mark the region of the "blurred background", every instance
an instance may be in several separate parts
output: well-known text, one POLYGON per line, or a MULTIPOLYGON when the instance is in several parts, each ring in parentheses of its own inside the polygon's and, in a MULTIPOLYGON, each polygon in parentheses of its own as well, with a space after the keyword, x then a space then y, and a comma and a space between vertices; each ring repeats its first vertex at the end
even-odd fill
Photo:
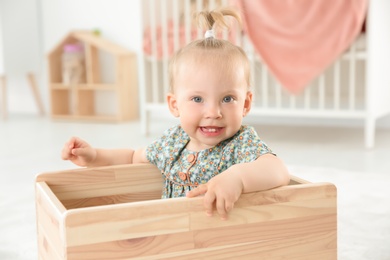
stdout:
MULTIPOLYGON (((222 1, 165 0, 0 0, 0 171, 2 179, 0 183, 0 259, 37 259, 34 201, 34 177, 37 173, 77 167, 60 159, 60 150, 70 136, 80 136, 96 147, 115 148, 137 148, 148 144, 156 138, 168 127, 178 122, 171 118, 163 100, 167 89, 166 68, 171 49, 177 49, 182 43, 199 36, 190 23, 190 12, 208 6, 216 6, 222 1), (75 86, 64 83, 61 68, 61 57, 65 44, 84 43, 86 74, 75 86), (72 33, 81 30, 87 34, 72 33)), ((352 23, 359 28, 354 39, 325 70, 294 95, 275 78, 277 71, 268 71, 254 43, 255 37, 238 30, 232 39, 247 51, 252 65, 255 101, 251 114, 244 121, 255 126, 260 136, 286 163, 293 174, 311 181, 326 181, 335 183, 338 188, 339 202, 339 259, 390 259, 390 252, 386 243, 390 238, 388 215, 390 211, 388 204, 390 175, 390 75, 387 71, 390 67, 390 0, 354 1, 329 1, 334 11, 344 3, 361 3, 364 7, 364 19, 352 23), (364 29, 362 20, 367 20, 364 29)), ((267 1, 233 1, 243 4, 267 3, 267 1)), ((286 1, 285 11, 293 7, 286 5, 305 1, 286 1)), ((344 13, 354 10, 354 16, 358 13, 357 9, 346 9, 344 13)))
MULTIPOLYGON (((152 5, 156 3, 165 6, 168 17, 164 19, 168 21, 175 11, 174 1, 165 1, 115 0, 115 4, 104 0, 94 1, 90 0, 80 1, 72 0, 68 1, 30 0, 0 0, 0 74, 5 75, 7 79, 7 90, 6 97, 8 114, 35 114, 39 112, 26 78, 26 74, 30 72, 36 75, 37 85, 47 116, 50 114, 51 104, 49 87, 48 62, 48 55, 64 38, 68 33, 74 30, 98 30, 102 36, 136 54, 137 58, 138 87, 146 88, 153 77, 147 57, 149 53, 144 50, 145 39, 144 32, 151 27, 150 13, 154 18, 154 32, 164 21, 160 9, 154 9, 152 5)), ((293 114, 285 113, 286 108, 282 113, 259 113, 261 118, 256 121, 298 125, 319 125, 364 127, 366 117, 354 116, 347 117, 348 121, 339 116, 322 116, 317 113, 308 120, 304 113, 293 114), (364 120, 355 120, 360 118, 364 120)), ((356 62, 356 92, 363 101, 356 100, 357 106, 367 98, 364 89, 366 65, 356 62)), ((374 117, 378 128, 390 128, 390 123, 389 111, 385 111, 374 117)), ((291 103, 296 102, 298 107, 304 101, 306 93, 297 96, 295 101, 291 101, 289 93, 282 89, 280 96, 281 102, 291 103)), ((191 0, 178 2, 176 14, 182 16, 187 2, 190 7, 204 5, 191 0)), ((264 102, 261 98, 268 98, 268 104, 278 101, 275 93, 257 98, 258 102, 264 102)), ((325 95, 333 95, 332 91, 334 83, 330 81, 326 83, 325 95)), ((315 94, 317 98, 310 98, 312 104, 318 103, 318 87, 312 86, 310 91, 315 94)), ((386 1, 372 1, 377 8, 388 8, 386 1)), ((340 107, 348 105, 348 97, 340 96, 340 107)), ((389 92, 382 92, 389 87, 383 84, 378 91, 386 96, 389 92)), ((207 5, 216 5, 221 1, 205 1, 207 5)), ((158 75, 159 85, 163 85, 162 76, 158 75)), ((261 66, 257 65, 257 75, 261 74, 261 66)), ((369 40, 363 40, 363 46, 367 46, 369 40)), ((268 85, 274 84, 274 79, 269 79, 268 85)), ((271 87, 267 92, 278 91, 271 87)), ((145 93, 143 99, 152 94, 145 93)), ((375 52, 382 53, 382 51, 375 48, 375 52)), ((345 91, 342 86, 340 92, 345 91)), ((105 106, 111 105, 106 102, 105 106)), ((377 48, 387 45, 383 44, 377 48)))

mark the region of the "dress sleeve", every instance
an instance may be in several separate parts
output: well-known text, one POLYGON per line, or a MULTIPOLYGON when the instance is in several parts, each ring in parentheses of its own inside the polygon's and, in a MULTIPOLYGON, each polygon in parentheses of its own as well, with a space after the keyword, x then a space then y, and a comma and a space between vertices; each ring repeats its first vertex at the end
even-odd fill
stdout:
POLYGON ((154 142, 147 146, 146 151, 146 156, 149 162, 157 166, 160 170, 164 171, 169 164, 174 161, 178 153, 184 145, 185 138, 183 138, 183 132, 180 126, 175 126, 170 128, 158 139, 154 141, 154 142))
POLYGON ((171 128, 167 130, 166 130, 162 136, 147 146, 146 151, 146 156, 149 162, 155 165, 161 170, 165 161, 165 155, 164 148, 167 144, 169 139, 170 133, 173 129, 171 128))
POLYGON ((260 139, 253 127, 244 126, 240 134, 235 137, 233 143, 234 147, 235 159, 235 163, 242 163, 251 162, 255 160, 262 155, 267 154, 274 154, 270 148, 260 139))

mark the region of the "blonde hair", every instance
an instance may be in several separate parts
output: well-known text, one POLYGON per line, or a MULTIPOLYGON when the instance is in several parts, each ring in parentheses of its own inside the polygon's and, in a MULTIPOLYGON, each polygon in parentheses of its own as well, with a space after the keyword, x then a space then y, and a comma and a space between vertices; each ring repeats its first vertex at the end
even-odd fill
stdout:
MULTIPOLYGON (((208 60, 217 61, 221 63, 220 69, 227 69, 227 73, 240 65, 244 68, 244 73, 248 88, 249 90, 250 82, 250 67, 248 58, 243 49, 226 40, 220 39, 213 37, 209 37, 197 40, 190 43, 176 52, 171 59, 169 67, 169 74, 170 90, 173 94, 176 73, 179 66, 182 62, 187 62, 189 58, 193 60, 201 61, 208 60)), ((229 29, 229 25, 226 20, 226 16, 229 16, 241 23, 241 19, 237 11, 231 8, 222 8, 211 11, 202 11, 196 14, 195 15, 195 21, 200 28, 206 30, 214 30, 229 29)))

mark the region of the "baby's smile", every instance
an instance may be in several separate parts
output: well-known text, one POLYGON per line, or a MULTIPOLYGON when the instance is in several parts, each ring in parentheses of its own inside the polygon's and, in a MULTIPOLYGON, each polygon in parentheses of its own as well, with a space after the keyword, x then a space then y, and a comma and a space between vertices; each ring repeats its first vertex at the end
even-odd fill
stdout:
POLYGON ((214 133, 219 131, 223 128, 221 127, 200 127, 200 128, 203 132, 207 132, 214 133))

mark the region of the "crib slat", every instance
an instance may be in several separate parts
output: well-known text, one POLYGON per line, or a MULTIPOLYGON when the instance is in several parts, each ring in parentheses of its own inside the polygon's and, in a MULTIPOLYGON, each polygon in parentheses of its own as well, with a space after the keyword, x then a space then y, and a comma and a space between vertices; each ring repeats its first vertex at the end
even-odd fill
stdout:
POLYGON ((319 109, 322 110, 325 108, 325 77, 323 73, 319 78, 319 96, 319 109))
POLYGON ((235 36, 235 44, 239 46, 244 46, 242 45, 243 39, 242 41, 243 36, 242 29, 238 23, 236 23, 234 28, 236 31, 237 32, 235 36))
POLYGON ((190 20, 192 16, 190 8, 191 3, 190 0, 186 0, 185 3, 184 14, 185 32, 185 39, 186 43, 189 43, 191 40, 191 30, 192 32, 191 26, 191 22, 190 20))
POLYGON ((210 0, 209 3, 209 7, 208 5, 209 10, 211 10, 215 9, 216 5, 215 4, 215 0, 210 0))
MULTIPOLYGON (((197 0, 196 3, 196 11, 199 12, 203 9, 203 0, 197 0)), ((202 31, 199 27, 197 30, 197 39, 200 39, 202 36, 202 31)))
POLYGON ((310 104, 311 90, 310 92, 311 88, 309 87, 307 87, 304 91, 304 107, 306 110, 310 108, 310 104))
MULTIPOLYGON (((255 77, 256 59, 255 54, 256 56, 253 46, 248 42, 250 41, 244 41, 242 46, 243 50, 247 53, 247 55, 250 65, 251 79, 249 80, 255 84, 255 77)), ((255 85, 254 87, 255 90, 255 85)))
POLYGON ((162 0, 161 11, 162 36, 161 34, 161 36, 163 45, 162 47, 163 53, 162 64, 163 70, 162 68, 163 84, 164 93, 167 93, 169 88, 168 75, 167 70, 168 72, 168 59, 169 55, 168 50, 168 26, 167 21, 168 23, 167 12, 167 0, 162 0))
POLYGON ((269 85, 268 74, 269 76, 266 65, 263 62, 261 65, 261 77, 262 83, 261 81, 262 91, 262 101, 263 107, 268 107, 268 102, 269 96, 268 89, 269 85))
POLYGON ((174 48, 175 52, 178 48, 179 49, 179 11, 179 0, 175 0, 174 2, 173 0, 173 34, 174 48))
MULTIPOLYGON (((150 12, 150 18, 151 38, 152 42, 151 45, 152 51, 151 64, 152 62, 151 71, 152 75, 151 79, 152 89, 152 100, 153 104, 158 102, 159 90, 157 82, 158 82, 158 78, 157 57, 157 47, 156 43, 157 39, 156 21, 155 16, 156 18, 156 9, 158 8, 151 8, 150 12)), ((153 0, 152 0, 150 1, 149 2, 149 6, 154 6, 153 0)))
POLYGON ((292 94, 288 95, 290 96, 289 100, 290 98, 290 108, 294 109, 295 107, 296 109, 296 96, 292 94))
POLYGON ((282 94, 281 89, 282 88, 280 84, 278 83, 276 84, 275 85, 275 96, 276 106, 277 108, 281 108, 281 104, 282 96, 281 98, 282 94))
POLYGON ((355 94, 356 80, 355 82, 356 74, 356 51, 355 44, 352 44, 352 45, 349 51, 350 54, 349 59, 349 109, 352 110, 355 108, 355 94))
MULTIPOLYGON (((229 37, 229 32, 228 30, 224 30, 223 33, 223 39, 227 40, 229 39, 228 35, 229 37)), ((221 0, 221 5, 224 6, 228 6, 228 1, 226 0, 222 1, 221 0)), ((233 30, 234 30, 234 28, 230 28, 233 30)))
MULTIPOLYGON (((253 52, 250 52, 253 54, 248 55, 248 57, 250 64, 250 68, 251 72, 250 76, 251 76, 250 80, 251 82, 255 82, 255 71, 256 63, 255 58, 253 52)), ((253 86, 253 89, 255 89, 255 86, 253 86)))
POLYGON ((166 59, 168 56, 168 44, 167 37, 166 37, 168 34, 168 26, 167 21, 168 23, 167 12, 167 0, 162 0, 161 9, 161 32, 162 43, 163 59, 166 59))
POLYGON ((334 83, 333 81, 334 87, 334 96, 333 94, 334 100, 334 109, 337 110, 339 109, 340 105, 340 62, 341 61, 337 60, 334 65, 333 72, 334 70, 334 83))

